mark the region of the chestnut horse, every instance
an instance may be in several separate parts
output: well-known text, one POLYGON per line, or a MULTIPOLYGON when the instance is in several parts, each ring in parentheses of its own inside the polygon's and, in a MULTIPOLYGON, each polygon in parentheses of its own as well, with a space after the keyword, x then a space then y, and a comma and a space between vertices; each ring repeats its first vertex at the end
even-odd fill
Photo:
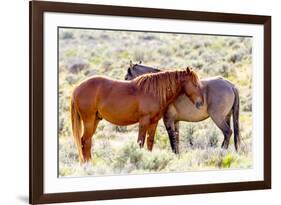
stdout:
MULTIPOLYGON (((222 132, 224 135, 224 139, 221 147, 228 149, 230 136, 233 134, 230 125, 230 117, 233 116, 234 140, 235 149, 237 150, 240 142, 239 127, 239 96, 238 89, 229 81, 221 77, 213 77, 215 78, 203 79, 201 81, 203 94, 205 103, 201 109, 195 109, 190 100, 184 95, 179 95, 169 106, 163 117, 163 120, 168 133, 172 149, 175 153, 179 153, 179 121, 196 122, 204 120, 210 117, 222 132)), ((125 77, 125 80, 131 80, 141 75, 148 73, 156 73, 161 71, 161 70, 151 67, 138 64, 134 64, 130 61, 130 66, 125 77)))
POLYGON ((92 135, 94 134, 100 120, 104 119, 114 124, 124 126, 139 123, 138 143, 142 149, 144 145, 146 134, 148 134, 147 145, 148 150, 152 150, 156 128, 158 123, 169 104, 179 95, 183 92, 190 98, 192 102, 198 108, 203 105, 203 98, 200 81, 196 73, 188 67, 186 70, 178 71, 165 71, 157 73, 143 75, 138 77, 131 81, 114 80, 103 76, 95 76, 83 82, 74 89, 71 100, 71 113, 72 129, 79 155, 80 163, 91 160, 92 135), (81 139, 82 125, 83 123, 83 134, 81 139))

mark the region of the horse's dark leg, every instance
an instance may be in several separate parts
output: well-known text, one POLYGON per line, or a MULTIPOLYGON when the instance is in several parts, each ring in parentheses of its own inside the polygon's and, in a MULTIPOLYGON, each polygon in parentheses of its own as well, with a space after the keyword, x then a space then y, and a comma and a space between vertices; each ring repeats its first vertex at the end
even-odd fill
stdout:
MULTIPOLYGON (((226 122, 231 131, 231 133, 229 137, 230 139, 230 137, 232 133, 230 122, 230 120, 231 114, 228 114, 225 119, 226 122)), ((229 143, 229 139, 225 139, 224 140, 221 146, 221 147, 225 147, 226 145, 226 149, 228 147, 229 143)))
POLYGON ((230 128, 227 124, 226 122, 224 123, 222 123, 220 128, 222 131, 224 135, 224 140, 221 146, 223 148, 228 149, 230 138, 232 134, 232 130, 230 128))
POLYGON ((226 119, 225 119, 221 121, 217 121, 213 119, 213 120, 220 129, 222 132, 224 136, 224 139, 222 143, 221 147, 227 149, 228 147, 230 138, 232 134, 232 131, 226 119))
POLYGON ((165 113, 163 119, 166 129, 168 133, 171 147, 173 152, 177 154, 178 154, 177 138, 176 134, 175 123, 174 119, 169 116, 168 113, 165 113))
POLYGON ((179 121, 177 121, 174 123, 175 129, 175 133, 176 137, 174 138, 176 138, 176 142, 175 153, 179 153, 179 121))
POLYGON ((152 151, 153 147, 155 134, 158 122, 150 125, 147 132, 148 132, 147 145, 147 149, 150 151, 152 151))
POLYGON ((83 155, 84 161, 89 161, 91 158, 91 152, 92 140, 92 136, 96 130, 98 123, 100 120, 95 116, 90 118, 84 119, 83 120, 84 132, 81 140, 82 148, 83 155))
MULTIPOLYGON (((228 129, 223 129, 218 126, 220 128, 224 135, 224 139, 222 143, 221 148, 224 148, 226 145, 228 148, 229 140, 228 138, 227 140, 227 132, 228 132, 227 130, 225 135, 225 131, 223 131, 228 129)), ((225 117, 225 122, 230 129, 231 129, 230 126, 230 119, 231 115, 230 114, 225 117)))
POLYGON ((140 148, 143 148, 145 142, 145 138, 146 136, 147 130, 150 124, 150 118, 148 117, 144 117, 140 119, 139 122, 139 130, 137 142, 139 144, 140 148))
POLYGON ((225 117, 224 117, 220 115, 212 115, 210 112, 210 116, 215 123, 220 129, 223 132, 224 136, 224 140, 221 146, 223 148, 227 149, 228 147, 230 138, 232 134, 232 131, 230 127, 230 115, 228 115, 225 117))

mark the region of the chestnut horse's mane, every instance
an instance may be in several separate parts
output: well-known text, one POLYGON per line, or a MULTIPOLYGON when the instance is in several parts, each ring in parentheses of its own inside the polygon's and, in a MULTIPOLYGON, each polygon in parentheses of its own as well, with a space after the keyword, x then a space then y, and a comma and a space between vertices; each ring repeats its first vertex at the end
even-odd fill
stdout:
POLYGON ((150 73, 139 76, 133 80, 136 84, 138 88, 140 88, 143 92, 151 94, 159 99, 161 103, 161 106, 165 101, 166 103, 167 98, 176 92, 183 81, 189 76, 191 81, 194 85, 199 86, 200 81, 198 75, 192 70, 188 68, 188 70, 176 70, 164 71, 156 73, 150 73))

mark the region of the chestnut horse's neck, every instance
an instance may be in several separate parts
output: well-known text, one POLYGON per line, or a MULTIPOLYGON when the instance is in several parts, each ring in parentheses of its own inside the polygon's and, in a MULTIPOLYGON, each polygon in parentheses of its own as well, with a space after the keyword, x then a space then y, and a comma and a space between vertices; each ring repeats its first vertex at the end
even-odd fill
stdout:
POLYGON ((157 98, 158 98, 161 105, 161 107, 165 107, 181 93, 183 83, 187 80, 189 74, 185 71, 164 71, 166 72, 153 73, 147 74, 140 76, 133 80, 133 81, 142 92, 146 93, 151 94, 157 98))

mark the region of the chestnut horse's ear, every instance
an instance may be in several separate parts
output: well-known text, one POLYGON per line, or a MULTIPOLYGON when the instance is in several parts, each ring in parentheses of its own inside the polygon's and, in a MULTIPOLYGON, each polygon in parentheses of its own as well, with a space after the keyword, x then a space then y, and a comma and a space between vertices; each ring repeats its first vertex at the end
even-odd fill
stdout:
POLYGON ((189 67, 186 68, 187 73, 190 73, 192 69, 189 67))

